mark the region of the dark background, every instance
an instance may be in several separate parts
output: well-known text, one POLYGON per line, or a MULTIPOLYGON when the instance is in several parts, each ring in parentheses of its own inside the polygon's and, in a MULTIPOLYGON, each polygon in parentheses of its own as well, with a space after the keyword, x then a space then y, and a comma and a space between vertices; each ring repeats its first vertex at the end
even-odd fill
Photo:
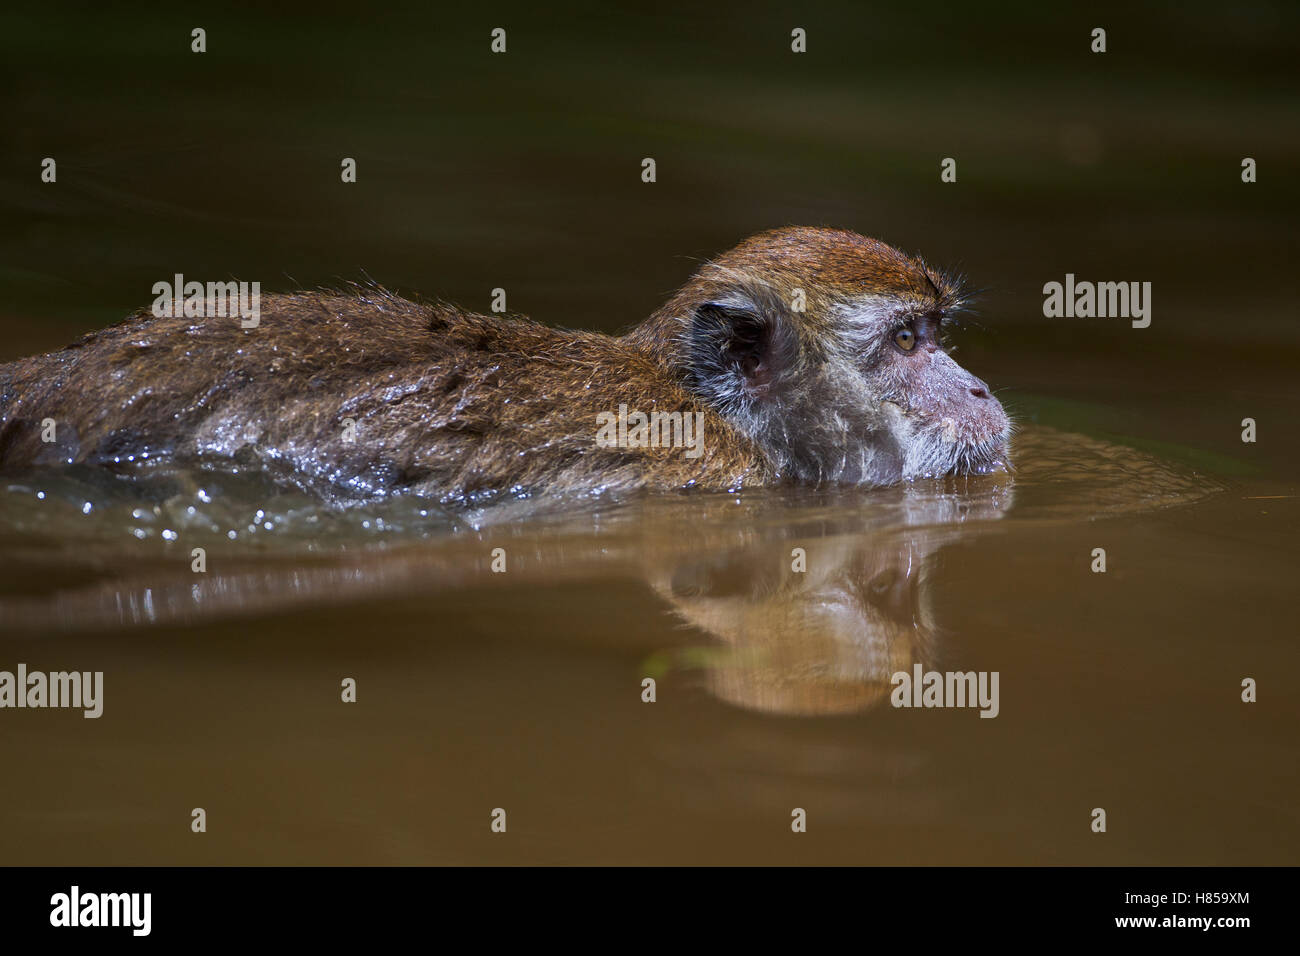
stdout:
POLYGON ((1014 413, 1240 456, 1239 419, 1252 413, 1266 430, 1254 455, 1283 465, 1298 433, 1289 418, 1269 415, 1294 399, 1298 337, 1292 291, 1298 158, 1296 67, 1300 14, 1293 3, 1136 5, 657 4, 653 13, 591 4, 456 7, 333 4, 33 5, 0 13, 5 152, 0 191, 0 359, 52 348, 150 303, 152 283, 172 277, 259 280, 266 292, 366 279, 485 312, 494 286, 507 289, 509 308, 556 325, 621 330, 648 314, 703 260, 756 231, 788 223, 854 228, 963 272, 982 293, 977 323, 958 339, 966 364, 992 383, 1014 413), (1118 319, 1043 319, 1041 286, 1069 271, 1081 279, 1153 282, 1153 326, 1141 331, 1118 319), (57 158, 58 184, 39 182, 42 157, 57 158), (340 183, 342 157, 358 160, 358 183, 340 183), (494 26, 508 30, 508 53, 489 53, 494 26), (1090 53, 1091 29, 1107 28, 1108 53, 1090 53), (808 53, 790 52, 792 27, 808 30, 808 53), (1258 160, 1258 183, 1240 182, 1242 157, 1258 160), (192 27, 207 29, 207 53, 190 53, 192 27), (940 160, 957 159, 958 182, 940 182, 940 160), (640 161, 657 159, 658 183, 641 183, 640 161))

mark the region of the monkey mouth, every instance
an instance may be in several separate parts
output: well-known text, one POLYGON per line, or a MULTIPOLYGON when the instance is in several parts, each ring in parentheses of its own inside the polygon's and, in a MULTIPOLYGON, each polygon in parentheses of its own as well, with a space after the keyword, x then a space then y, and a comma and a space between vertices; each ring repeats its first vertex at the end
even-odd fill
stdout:
POLYGON ((988 436, 958 437, 951 420, 946 419, 915 438, 911 445, 904 468, 904 478, 941 478, 1012 472, 1012 466, 1008 448, 1008 435, 999 432, 988 436))
POLYGON ((1005 448, 990 450, 975 448, 961 458, 947 474, 951 476, 972 475, 984 475, 996 473, 1007 473, 1012 470, 1009 457, 1005 452, 1005 448))
POLYGON ((1010 457, 1007 453, 1005 443, 1000 438, 989 442, 971 443, 954 451, 946 465, 926 473, 922 477, 958 477, 976 475, 987 475, 997 473, 1007 473, 1011 471, 1010 457))

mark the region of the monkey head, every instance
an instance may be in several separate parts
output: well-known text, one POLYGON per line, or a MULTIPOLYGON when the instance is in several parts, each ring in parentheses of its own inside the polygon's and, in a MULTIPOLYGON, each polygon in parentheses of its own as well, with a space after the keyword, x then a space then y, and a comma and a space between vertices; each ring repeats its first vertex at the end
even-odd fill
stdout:
POLYGON ((963 305, 956 282, 882 242, 847 231, 789 227, 756 235, 707 265, 630 337, 659 357, 691 393, 717 411, 761 448, 777 473, 792 480, 857 484, 888 484, 905 479, 990 472, 1006 468, 1011 423, 986 384, 954 362, 942 343, 945 326, 963 305))

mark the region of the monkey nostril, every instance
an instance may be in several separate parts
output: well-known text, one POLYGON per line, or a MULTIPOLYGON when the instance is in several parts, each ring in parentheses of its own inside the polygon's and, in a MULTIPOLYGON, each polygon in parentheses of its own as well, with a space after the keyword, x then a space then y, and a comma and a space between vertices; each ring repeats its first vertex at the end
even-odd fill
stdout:
POLYGON ((979 399, 986 399, 989 397, 987 391, 982 387, 972 387, 970 390, 970 394, 979 399))

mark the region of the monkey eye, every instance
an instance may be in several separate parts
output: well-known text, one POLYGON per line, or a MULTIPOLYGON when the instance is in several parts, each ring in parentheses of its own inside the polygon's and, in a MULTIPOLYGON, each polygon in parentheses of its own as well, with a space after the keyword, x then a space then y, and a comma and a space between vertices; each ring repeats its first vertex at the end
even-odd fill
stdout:
POLYGON ((916 343, 916 336, 914 331, 907 326, 903 326, 895 332, 893 339, 895 345, 904 352, 910 352, 914 347, 916 343))

